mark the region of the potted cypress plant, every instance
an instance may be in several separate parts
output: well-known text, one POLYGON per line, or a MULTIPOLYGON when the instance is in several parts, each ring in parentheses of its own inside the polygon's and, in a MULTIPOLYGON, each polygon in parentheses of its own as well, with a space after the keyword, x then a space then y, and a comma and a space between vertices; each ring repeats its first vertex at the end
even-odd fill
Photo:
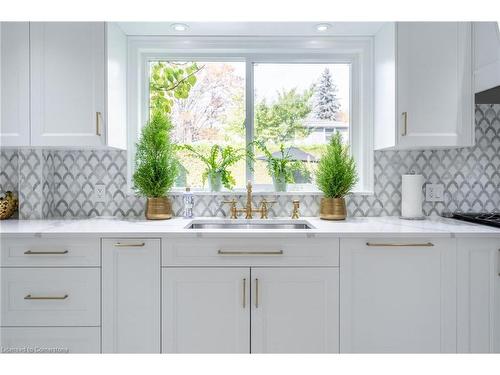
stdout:
POLYGON ((332 137, 328 145, 325 153, 320 160, 318 166, 316 174, 316 182, 320 190, 325 194, 321 200, 320 213, 320 219, 331 220, 344 220, 347 215, 345 200, 345 196, 353 189, 358 180, 354 158, 349 153, 349 147, 343 144, 340 132, 336 132, 332 137))
POLYGON ((171 141, 170 133, 172 126, 169 118, 165 116, 159 111, 154 111, 148 123, 143 127, 139 141, 136 145, 137 150, 135 160, 136 168, 133 178, 134 188, 138 194, 147 198, 147 202, 145 215, 148 220, 169 219, 172 217, 171 204, 167 194, 175 182, 179 172, 179 163, 176 153, 176 147, 171 141))

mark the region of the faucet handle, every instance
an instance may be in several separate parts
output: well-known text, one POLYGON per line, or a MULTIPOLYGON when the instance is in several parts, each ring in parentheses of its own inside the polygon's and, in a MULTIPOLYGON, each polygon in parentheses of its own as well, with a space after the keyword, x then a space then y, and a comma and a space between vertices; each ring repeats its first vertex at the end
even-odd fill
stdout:
POLYGON ((294 200, 292 201, 293 205, 293 210, 291 216, 292 219, 299 219, 300 215, 300 210, 299 212, 300 205, 300 201, 298 200, 294 200))
POLYGON ((270 204, 277 203, 276 201, 268 201, 264 198, 263 197, 260 203, 260 206, 258 211, 260 212, 260 218, 263 219, 268 219, 268 211, 269 207, 268 207, 270 204))
POLYGON ((231 199, 233 200, 227 201, 222 201, 223 204, 230 204, 230 218, 233 219, 237 219, 237 213, 238 213, 236 205, 237 205, 237 202, 235 198, 231 199))

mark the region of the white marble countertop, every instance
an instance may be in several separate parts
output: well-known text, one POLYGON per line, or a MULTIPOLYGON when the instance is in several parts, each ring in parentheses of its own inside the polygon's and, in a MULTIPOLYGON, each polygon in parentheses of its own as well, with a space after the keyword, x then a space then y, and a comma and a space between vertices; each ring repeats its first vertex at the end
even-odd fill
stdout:
MULTIPOLYGON (((500 228, 496 228, 449 219, 437 217, 429 217, 424 220, 413 221, 403 220, 397 217, 373 217, 349 218, 344 221, 326 221, 315 218, 302 217, 301 221, 305 220, 312 225, 314 229, 186 229, 193 219, 175 218, 171 220, 159 221, 151 221, 135 219, 99 218, 76 220, 8 220, 0 222, 0 236, 21 237, 31 236, 50 237, 66 236, 133 237, 142 236, 155 237, 166 236, 170 237, 185 236, 206 236, 243 237, 247 236, 286 237, 294 236, 377 237, 389 236, 394 237, 420 237, 424 236, 443 237, 482 236, 500 237, 500 228)), ((289 218, 273 218, 265 221, 279 223, 285 221, 290 222, 289 218)), ((203 221, 216 220, 224 222, 230 220, 208 218, 195 218, 196 222, 203 221)), ((254 219, 249 222, 258 223, 262 220, 254 219)), ((236 219, 242 223, 247 223, 245 219, 236 219)))

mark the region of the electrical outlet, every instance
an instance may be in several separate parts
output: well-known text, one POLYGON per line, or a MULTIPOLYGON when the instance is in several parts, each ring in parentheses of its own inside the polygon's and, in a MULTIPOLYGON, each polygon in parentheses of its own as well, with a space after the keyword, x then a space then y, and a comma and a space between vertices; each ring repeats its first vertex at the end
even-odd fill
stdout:
POLYGON ((97 202, 105 202, 106 198, 106 186, 103 184, 96 184, 94 187, 94 201, 97 202))
POLYGON ((444 185, 442 184, 427 184, 426 187, 426 201, 431 202, 442 202, 444 199, 444 185))

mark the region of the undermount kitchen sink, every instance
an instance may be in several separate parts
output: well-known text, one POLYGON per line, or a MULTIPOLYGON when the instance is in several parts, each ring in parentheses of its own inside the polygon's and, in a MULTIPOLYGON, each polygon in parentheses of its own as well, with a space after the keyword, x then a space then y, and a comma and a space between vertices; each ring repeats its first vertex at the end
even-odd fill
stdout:
POLYGON ((232 230, 253 229, 262 230, 260 229, 275 230, 285 230, 289 229, 300 230, 304 230, 315 229, 312 225, 305 221, 288 222, 284 221, 283 222, 261 221, 255 222, 243 221, 237 222, 239 221, 192 221, 185 229, 213 229, 232 230))

